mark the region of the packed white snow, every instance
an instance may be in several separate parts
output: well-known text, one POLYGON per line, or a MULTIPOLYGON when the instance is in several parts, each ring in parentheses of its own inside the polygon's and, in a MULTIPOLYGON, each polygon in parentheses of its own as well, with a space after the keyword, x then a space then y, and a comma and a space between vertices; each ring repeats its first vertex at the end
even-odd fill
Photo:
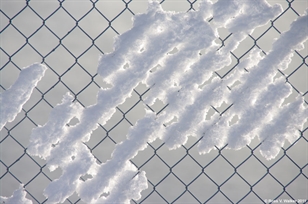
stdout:
POLYGON ((32 204, 32 201, 26 198, 26 194, 27 194, 23 187, 22 187, 23 185, 21 184, 19 189, 15 190, 12 196, 8 197, 4 197, 0 196, 0 203, 7 204, 32 204))
POLYGON ((199 144, 200 153, 207 153, 216 146, 220 147, 226 144, 233 149, 239 149, 248 144, 257 135, 262 142, 261 153, 268 160, 276 157, 285 140, 292 142, 299 137, 298 131, 307 119, 307 109, 301 96, 294 103, 283 105, 283 101, 291 94, 291 88, 283 79, 273 80, 278 68, 285 69, 289 63, 294 49, 303 49, 302 43, 307 40, 306 23, 308 19, 307 12, 291 24, 290 30, 282 34, 274 43, 272 49, 266 56, 262 57, 259 49, 252 49, 248 58, 240 62, 237 67, 223 79, 213 75, 214 71, 220 70, 231 63, 231 53, 254 29, 267 23, 282 12, 281 5, 270 6, 265 0, 253 1, 229 0, 219 0, 214 4, 208 0, 202 0, 198 10, 185 13, 165 12, 157 1, 150 1, 147 13, 134 16, 133 28, 115 39, 114 52, 101 56, 98 72, 111 87, 99 91, 96 104, 84 108, 73 102, 73 97, 69 94, 65 95, 62 102, 53 109, 48 122, 43 126, 33 129, 28 150, 31 155, 39 156, 45 159, 51 171, 59 167, 63 170, 61 177, 51 182, 44 192, 50 203, 63 202, 76 191, 85 203, 129 203, 131 199, 139 199, 141 191, 147 188, 146 172, 140 172, 129 161, 147 146, 147 142, 152 142, 158 138, 162 139, 171 150, 186 143, 188 136, 203 137, 199 144), (92 132, 98 127, 98 123, 104 125, 111 117, 119 104, 123 103, 140 81, 152 87, 151 94, 144 102, 151 104, 158 98, 170 106, 158 116, 150 111, 130 129, 126 140, 117 144, 110 160, 102 164, 97 164, 95 158, 83 143, 89 141, 92 132), (224 48, 214 42, 218 37, 217 29, 222 27, 233 33, 224 48), (224 102, 232 105, 226 113, 214 115, 210 120, 205 120, 208 111, 213 107, 218 107, 224 102), (75 116, 79 121, 76 125, 69 127, 65 125, 75 116), (79 178, 87 173, 93 177, 83 182, 79 178), (229 123, 235 115, 240 120, 230 127, 229 123), (167 127, 163 126, 175 117, 178 120, 167 127), (232 89, 228 88, 238 80, 241 84, 232 89), (210 83, 200 88, 203 83, 210 80, 210 83), (171 50, 175 50, 174 54, 169 54, 171 50), (212 22, 207 21, 213 16, 212 22), (198 54, 204 49, 204 54, 198 54), (150 71, 155 67, 156 71, 150 71))
POLYGON ((23 106, 29 99, 33 91, 37 84, 42 78, 47 68, 45 65, 39 64, 34 64, 29 66, 22 69, 16 82, 8 89, 2 93, 0 93, 0 131, 4 127, 7 122, 12 122, 20 111, 21 111, 23 106))

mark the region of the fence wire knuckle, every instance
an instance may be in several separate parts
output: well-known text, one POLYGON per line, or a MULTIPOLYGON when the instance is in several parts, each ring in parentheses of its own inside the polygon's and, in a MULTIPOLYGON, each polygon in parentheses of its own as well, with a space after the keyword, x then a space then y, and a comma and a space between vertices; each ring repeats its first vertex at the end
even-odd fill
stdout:
MULTIPOLYGON (((12 15, 6 13, 6 9, 0 10, 0 14, 3 19, 7 20, 7 24, 1 25, 0 33, 7 32, 8 29, 12 29, 25 39, 14 52, 0 46, 1 55, 6 56, 7 62, 4 57, 0 71, 8 71, 8 69, 16 69, 21 72, 20 62, 16 58, 18 54, 30 47, 56 80, 49 87, 42 89, 36 86, 35 91, 41 97, 29 107, 24 107, 13 125, 6 125, 1 132, 0 144, 2 148, 9 144, 19 155, 13 159, 9 159, 2 155, 0 162, 1 168, 0 185, 5 188, 4 184, 23 184, 29 198, 35 203, 45 203, 49 200, 39 195, 30 185, 38 185, 37 180, 46 180, 48 184, 55 179, 53 175, 38 157, 33 157, 27 153, 27 143, 18 134, 26 121, 35 127, 42 123, 37 118, 33 118, 34 112, 39 110, 40 106, 44 104, 52 109, 56 104, 51 99, 52 92, 61 87, 73 94, 75 100, 83 107, 87 106, 82 95, 93 89, 98 90, 102 86, 97 73, 93 74, 82 61, 91 50, 95 49, 101 55, 105 54, 100 38, 109 35, 108 32, 112 32, 119 36, 116 23, 126 12, 132 16, 138 12, 133 9, 134 0, 120 1, 123 7, 114 17, 110 17, 99 6, 100 0, 90 0, 91 7, 80 17, 75 16, 66 6, 67 1, 58 0, 58 5, 55 10, 45 17, 41 15, 39 10, 35 5, 35 1, 26 0, 21 8, 12 15), (41 24, 29 34, 24 33, 15 22, 19 15, 23 15, 28 10, 40 20, 41 24), (63 35, 54 31, 48 22, 61 11, 74 22, 72 27, 63 35), (47 51, 40 51, 32 40, 43 29, 58 40, 58 43, 47 51), (89 34, 82 24, 87 17, 94 13, 100 16, 102 21, 106 22, 106 27, 102 28, 96 37, 89 34), (89 45, 77 54, 71 50, 66 42, 77 29, 89 40, 89 45), (50 62, 53 56, 60 48, 73 59, 71 63, 61 70, 50 62), (65 79, 77 67, 81 70, 87 80, 82 88, 78 90, 65 79), (36 170, 26 177, 15 168, 36 170), (22 166, 25 159, 27 159, 27 166, 22 166)), ((192 203, 209 203, 213 202, 248 203, 253 196, 255 202, 266 203, 271 203, 282 197, 292 200, 296 203, 301 203, 296 199, 308 199, 307 194, 300 198, 293 188, 289 191, 290 186, 304 178, 307 186, 308 174, 308 164, 298 163, 299 157, 293 151, 301 151, 296 145, 308 146, 307 127, 303 130, 299 130, 301 135, 296 141, 281 148, 281 154, 272 162, 266 162, 258 152, 261 143, 248 145, 244 148, 246 152, 244 157, 235 163, 228 158, 228 144, 222 147, 215 147, 211 154, 200 155, 205 161, 200 160, 195 154, 198 148, 198 143, 203 137, 199 138, 192 142, 182 145, 179 149, 185 152, 175 160, 170 162, 164 157, 169 154, 164 152, 166 145, 162 142, 147 143, 147 155, 142 159, 135 159, 129 160, 139 171, 135 176, 145 169, 151 168, 159 162, 160 168, 165 170, 157 171, 157 175, 148 175, 148 188, 143 194, 140 200, 131 200, 131 203, 146 203, 155 201, 159 203, 176 203, 187 199, 192 203), (177 166, 182 164, 187 158, 196 165, 199 172, 187 182, 176 169, 177 166), (211 167, 222 160, 223 164, 232 170, 223 181, 218 181, 212 176, 214 169, 211 167), (206 179, 206 184, 215 186, 213 193, 205 197, 196 192, 195 184, 206 179), (253 181, 247 177, 247 173, 242 173, 241 168, 246 168, 252 160, 259 171, 263 172, 253 181), (228 183, 235 184, 231 180, 237 177, 237 181, 245 185, 245 192, 240 192, 241 196, 234 197, 228 183), (286 160, 292 167, 292 178, 286 181, 276 174, 276 166, 282 173, 286 160), (265 197, 259 186, 270 185, 275 185, 275 193, 271 193, 271 197, 265 197), (174 188, 178 192, 172 193, 173 197, 166 193, 166 188, 174 188), (175 180, 172 187, 168 184, 170 176, 175 180)), ((112 124, 98 124, 98 130, 104 132, 91 137, 99 137, 95 143, 84 143, 100 164, 105 162, 111 155, 106 149, 107 146, 118 144, 121 140, 115 132, 120 125, 134 126, 134 116, 138 106, 142 105, 158 115, 169 108, 167 103, 157 108, 144 102, 145 94, 151 94, 151 87, 133 89, 132 94, 135 98, 129 108, 115 107, 119 117, 115 118, 112 124), (103 155, 106 150, 106 159, 103 155)), ((260 40, 264 38, 268 32, 274 31, 280 35, 282 33, 277 25, 277 21, 289 12, 293 12, 297 17, 301 14, 292 6, 294 1, 286 0, 287 8, 276 18, 271 21, 265 31, 258 36, 248 35, 252 45, 240 56, 231 51, 232 58, 237 62, 228 71, 222 74, 215 71, 216 75, 222 80, 238 66, 245 56, 254 48, 260 49, 265 56, 267 53, 260 44, 260 40)), ((303 93, 289 80, 304 66, 308 67, 308 57, 295 50, 294 55, 302 60, 302 64, 297 64, 292 71, 288 74, 278 69, 277 71, 296 92, 303 97, 307 96, 308 91, 303 93)), ((222 117, 232 108, 233 104, 229 104, 223 109, 211 105, 212 109, 222 117)), ((194 11, 198 0, 182 0, 187 4, 186 12, 194 11)), ((225 38, 219 37, 221 45, 219 49, 224 48, 232 33, 229 33, 225 38)), ((81 199, 75 196, 66 200, 67 203, 83 203, 81 199)), ((0 85, 3 92, 8 88, 1 84, 0 85)), ((210 188, 200 185, 199 188, 204 188, 204 192, 210 188)), ((159 3, 163 5, 169 0, 163 0, 159 3)), ((82 177, 80 179, 84 181, 87 179, 82 177)), ((229 91, 233 89, 228 86, 229 91)), ((192 170, 188 165, 187 169, 192 170)))

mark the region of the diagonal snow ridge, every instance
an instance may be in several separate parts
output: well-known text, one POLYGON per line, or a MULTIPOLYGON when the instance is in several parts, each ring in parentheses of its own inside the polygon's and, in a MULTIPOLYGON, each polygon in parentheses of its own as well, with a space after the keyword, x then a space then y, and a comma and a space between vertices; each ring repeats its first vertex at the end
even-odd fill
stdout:
POLYGON ((272 50, 263 57, 258 49, 251 49, 247 58, 239 61, 237 67, 222 79, 213 73, 231 64, 231 51, 236 50, 239 45, 254 29, 267 23, 282 12, 281 6, 271 6, 264 0, 257 1, 219 0, 214 4, 208 0, 200 1, 199 10, 186 13, 165 12, 157 1, 149 1, 148 12, 134 16, 133 28, 115 39, 114 52, 101 56, 97 73, 112 87, 99 90, 96 104, 84 108, 73 101, 74 97, 69 94, 64 95, 62 102, 52 110, 49 121, 43 126, 33 129, 28 150, 31 155, 39 156, 47 160, 47 165, 52 171, 59 167, 64 171, 60 178, 53 181, 44 191, 49 203, 62 203, 76 191, 85 203, 129 203, 131 199, 141 199, 140 192, 148 187, 145 172, 140 172, 129 160, 133 158, 150 143, 160 137, 170 149, 175 149, 186 143, 189 136, 202 137, 199 143, 200 154, 210 152, 215 146, 221 147, 227 144, 229 148, 239 149, 248 144, 257 135, 262 142, 261 153, 268 160, 276 157, 285 140, 294 141, 299 137, 298 129, 302 129, 307 113, 303 98, 299 96, 292 104, 284 104, 285 99, 291 94, 291 87, 282 79, 273 80, 278 68, 285 70, 292 59, 294 49, 304 49, 302 44, 308 37, 305 27, 308 18, 307 13, 293 22, 289 30, 282 34, 273 45, 272 50), (116 145, 110 160, 98 165, 95 158, 84 143, 88 141, 93 131, 98 127, 98 123, 104 125, 114 114, 118 105, 122 104, 140 82, 152 87, 150 96, 144 99, 145 103, 152 104, 158 99, 169 104, 168 108, 159 115, 147 110, 144 118, 139 120, 128 132, 127 139, 116 145), (221 26, 232 33, 227 44, 221 47, 214 42, 218 37, 218 30, 221 26), (209 120, 205 120, 208 111, 213 107, 219 107, 224 103, 230 104, 228 111, 212 116, 209 120), (66 126, 75 116, 79 121, 75 126, 66 126), (83 181, 79 178, 87 174, 92 175, 90 179, 83 181), (230 121, 237 116, 238 121, 230 126, 230 121), (177 122, 165 125, 175 117, 177 122), (231 87, 235 82, 240 82, 239 86, 231 87), (201 49, 205 53, 200 55, 201 49))
POLYGON ((12 86, 4 92, 0 94, 0 131, 4 127, 7 122, 12 122, 20 111, 21 111, 24 104, 29 100, 34 89, 38 83, 44 75, 47 68, 46 66, 41 64, 36 63, 27 67, 23 68, 19 74, 18 78, 12 86))
MULTIPOLYGON (((30 98, 34 89, 38 83, 43 77, 47 68, 46 66, 38 63, 35 63, 27 67, 22 68, 17 79, 13 85, 3 93, 0 93, 0 131, 5 126, 7 122, 12 122, 21 111, 24 105, 30 98)), ((32 204, 32 201, 26 198, 26 192, 23 187, 23 184, 20 184, 20 188, 14 191, 13 195, 9 198, 0 196, 0 202, 3 203, 13 204, 18 203, 32 204)), ((46 147, 43 148, 46 149, 46 147)))

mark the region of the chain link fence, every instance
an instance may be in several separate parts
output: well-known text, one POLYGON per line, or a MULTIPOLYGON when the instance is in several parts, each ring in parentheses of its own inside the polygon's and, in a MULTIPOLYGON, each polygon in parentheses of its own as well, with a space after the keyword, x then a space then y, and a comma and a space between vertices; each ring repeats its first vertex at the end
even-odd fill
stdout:
MULTIPOLYGON (((75 100, 85 107, 95 103, 96 94, 99 89, 107 86, 96 73, 99 55, 112 51, 113 37, 127 31, 132 25, 131 18, 135 13, 144 12, 147 6, 147 1, 134 0, 126 1, 80 1, 48 1, 22 0, 12 1, 4 0, 0 3, 1 28, 1 44, 0 48, 1 64, 1 91, 8 89, 17 78, 21 68, 36 62, 44 63, 49 69, 13 123, 9 123, 2 129, 0 141, 1 148, 0 175, 1 196, 10 196, 22 182, 29 198, 35 203, 47 203, 42 190, 53 180, 61 175, 61 169, 50 172, 43 159, 31 156, 26 152, 32 128, 47 123, 49 113, 54 106, 60 102, 64 93, 70 92, 75 96, 75 100)), ((169 151, 162 141, 158 140, 151 144, 130 161, 140 170, 146 170, 149 188, 142 192, 142 197, 139 201, 132 200, 131 203, 261 203, 282 202, 306 203, 308 198, 308 133, 306 124, 305 129, 299 130, 301 135, 293 144, 285 144, 280 153, 274 160, 267 161, 259 153, 260 142, 255 140, 245 148, 235 151, 227 149, 227 145, 222 148, 205 155, 199 155, 196 145, 199 141, 195 138, 190 138, 187 144, 176 150, 169 151)), ((109 159, 116 144, 124 140, 129 127, 134 125, 145 114, 143 98, 152 93, 151 89, 140 83, 132 92, 132 97, 128 98, 125 103, 117 107, 117 111, 107 123, 94 131, 90 140, 86 145, 101 164, 109 159)), ((265 54, 270 50, 273 40, 289 28, 291 22, 304 12, 308 5, 306 0, 273 0, 268 3, 280 3, 283 7, 283 13, 266 25, 257 29, 232 54, 234 63, 216 73, 223 79, 244 58, 251 47, 258 47, 265 54)), ((295 91, 288 100, 291 101, 299 94, 308 99, 307 72, 307 43, 305 49, 300 51, 295 50, 293 59, 288 69, 284 71, 277 70, 277 76, 283 76, 295 91)), ((173 1, 166 0, 161 2, 164 10, 189 11, 197 8, 198 1, 183 0, 173 1)), ((146 106, 158 114, 169 107, 158 101, 152 106, 146 106)), ((222 45, 227 41, 230 34, 221 29, 219 32, 222 45)), ((64 203, 83 203, 75 193, 64 203)), ((211 114, 224 112, 228 107, 214 107, 211 114)), ((77 121, 73 120, 67 125, 74 125, 77 121)))

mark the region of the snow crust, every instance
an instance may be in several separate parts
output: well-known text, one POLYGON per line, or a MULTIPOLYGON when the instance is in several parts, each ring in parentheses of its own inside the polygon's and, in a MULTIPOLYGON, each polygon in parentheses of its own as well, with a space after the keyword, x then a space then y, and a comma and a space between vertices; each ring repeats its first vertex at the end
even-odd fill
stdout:
POLYGON ((237 67, 222 80, 212 73, 231 64, 231 54, 246 37, 256 28, 265 24, 283 12, 280 5, 271 6, 264 0, 255 1, 219 0, 214 4, 208 0, 203 0, 200 4, 199 10, 186 13, 165 12, 157 1, 150 1, 147 13, 135 15, 132 29, 116 38, 113 52, 100 57, 98 71, 104 81, 110 84, 112 88, 102 89, 98 92, 96 104, 84 108, 73 102, 73 96, 66 94, 61 103, 52 110, 49 120, 45 125, 33 129, 28 150, 29 154, 39 156, 47 160, 47 165, 52 171, 60 167, 63 172, 61 177, 51 182, 44 192, 50 203, 61 203, 75 192, 87 203, 129 203, 131 199, 139 200, 141 191, 147 188, 147 180, 144 172, 140 172, 129 161, 147 146, 147 142, 152 142, 158 138, 162 139, 170 149, 175 149, 186 143, 189 136, 202 137, 199 146, 200 153, 208 153, 216 146, 221 147, 228 143, 228 148, 239 149, 245 146, 257 135, 262 142, 261 153, 267 159, 275 158, 286 140, 292 142, 299 137, 299 132, 307 118, 307 107, 305 107, 303 98, 299 96, 294 103, 283 105, 284 100, 291 94, 291 87, 282 79, 273 80, 278 68, 283 70, 288 67, 294 49, 304 48, 302 44, 308 39, 305 25, 308 20, 307 12, 291 24, 290 30, 282 34, 273 45, 272 49, 266 56, 262 57, 259 50, 253 48, 245 60, 240 61, 237 67), (115 112, 117 106, 125 101, 140 81, 152 87, 150 96, 144 99, 146 103, 153 104, 157 98, 170 105, 162 114, 157 116, 150 111, 129 130, 126 140, 117 144, 110 160, 98 165, 95 159, 84 143, 89 141, 92 132, 98 127, 98 123, 104 125, 115 112), (215 42, 218 36, 217 29, 222 27, 233 33, 226 45, 221 48, 215 42), (208 111, 213 107, 219 107, 223 102, 231 104, 230 110, 221 115, 216 114, 209 120, 205 120, 208 111), (74 116, 80 121, 74 126, 65 126, 74 116), (176 116, 177 121, 166 127, 162 124, 166 124, 176 116), (92 175, 90 179, 83 181, 79 178, 87 174, 92 175), (238 122, 230 126, 230 121, 235 117, 239 117, 238 122), (237 81, 241 84, 231 89, 229 87, 237 81), (207 80, 211 82, 202 87, 207 80), (205 54, 199 54, 203 48, 205 54), (213 16, 212 22, 207 21, 213 16))
POLYGON ((0 203, 11 204, 32 204, 32 201, 26 198, 26 194, 27 194, 23 187, 23 185, 21 184, 19 189, 15 190, 12 196, 10 197, 4 197, 0 196, 0 203))
POLYGON ((12 122, 20 111, 21 111, 23 106, 29 99, 33 91, 37 84, 42 78, 47 68, 45 65, 39 64, 34 64, 29 66, 22 69, 20 73, 18 78, 12 86, 4 92, 0 94, 0 131, 4 127, 7 122, 12 122))

